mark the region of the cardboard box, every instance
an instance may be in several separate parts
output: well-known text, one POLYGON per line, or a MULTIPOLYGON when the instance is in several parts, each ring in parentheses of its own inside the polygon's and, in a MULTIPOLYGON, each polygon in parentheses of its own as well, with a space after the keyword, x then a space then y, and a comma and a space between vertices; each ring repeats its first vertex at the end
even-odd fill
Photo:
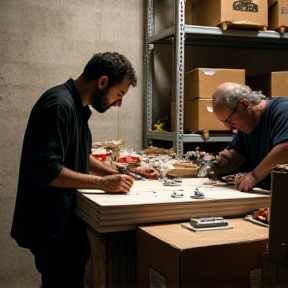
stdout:
POLYGON ((172 224, 138 227, 136 231, 137 243, 137 288, 156 287, 178 288, 209 287, 261 287, 261 270, 263 257, 263 253, 266 249, 268 238, 268 229, 241 219, 229 219, 228 222, 234 228, 223 230, 200 231, 195 232, 182 228, 180 224, 172 224))
POLYGON ((288 71, 282 71, 276 72, 277 71, 274 72, 246 77, 246 84, 251 87, 252 90, 257 91, 262 91, 262 94, 270 98, 282 96, 288 96, 288 71))
MULTIPOLYGON (((184 101, 184 124, 183 128, 185 133, 189 134, 190 133, 195 133, 202 130, 207 129, 213 131, 228 131, 228 128, 221 122, 217 119, 214 113, 207 110, 207 105, 211 104, 211 98, 209 99, 196 99, 192 101, 184 101)), ((175 127, 176 119, 176 102, 172 101, 171 104, 171 124, 172 132, 176 131, 175 127)))
POLYGON ((283 0, 279 1, 275 1, 277 2, 273 4, 275 5, 270 6, 268 12, 268 29, 271 30, 276 30, 282 27, 284 27, 288 28, 288 0, 283 0))
POLYGON ((226 22, 227 23, 238 25, 242 28, 254 28, 259 30, 259 27, 267 27, 268 23, 268 7, 267 0, 254 0, 253 2, 249 1, 221 0, 197 0, 193 6, 193 25, 210 26, 218 26, 226 22))
POLYGON ((185 73, 184 84, 184 97, 185 101, 193 100, 198 98, 207 99, 211 99, 213 93, 216 88, 220 85, 226 82, 234 82, 242 84, 245 84, 245 69, 227 69, 205 68, 196 68, 196 69, 189 71, 185 73))
POLYGON ((288 258, 288 229, 287 213, 288 193, 287 194, 288 177, 287 170, 282 172, 278 171, 272 171, 271 201, 271 205, 269 227, 269 240, 268 245, 270 257, 271 255, 273 259, 279 260, 284 258, 288 258))

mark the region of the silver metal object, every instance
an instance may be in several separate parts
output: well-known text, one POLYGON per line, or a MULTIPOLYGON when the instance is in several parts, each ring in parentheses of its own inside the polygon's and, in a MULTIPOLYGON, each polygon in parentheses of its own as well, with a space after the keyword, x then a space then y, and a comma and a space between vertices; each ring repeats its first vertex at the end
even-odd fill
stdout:
POLYGON ((183 195, 185 194, 181 193, 174 191, 171 196, 171 197, 176 198, 182 198, 185 196, 183 195))
POLYGON ((204 217, 206 218, 201 218, 195 219, 197 218, 191 218, 190 221, 190 225, 193 227, 198 228, 215 227, 224 226, 228 226, 228 222, 223 219, 223 217, 204 217))
POLYGON ((164 179, 163 184, 165 186, 181 186, 182 184, 182 182, 177 181, 174 179, 164 179))
POLYGON ((203 192, 198 189, 200 188, 196 188, 194 191, 194 196, 191 196, 191 198, 198 199, 204 199, 205 196, 203 192))

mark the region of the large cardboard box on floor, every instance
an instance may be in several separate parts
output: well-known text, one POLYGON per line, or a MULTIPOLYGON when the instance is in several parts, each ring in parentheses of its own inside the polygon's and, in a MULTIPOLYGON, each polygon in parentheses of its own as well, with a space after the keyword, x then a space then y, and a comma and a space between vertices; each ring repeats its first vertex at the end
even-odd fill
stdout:
POLYGON ((243 28, 259 29, 259 27, 263 27, 263 28, 268 26, 268 7, 267 0, 242 1, 228 0, 197 0, 193 6, 193 25, 210 26, 218 26, 223 23, 227 23, 236 27, 243 28))
POLYGON ((266 249, 268 238, 268 228, 257 225, 242 219, 228 219, 229 225, 233 227, 232 229, 220 230, 200 231, 194 232, 184 228, 179 224, 170 224, 138 227, 136 231, 137 239, 137 288, 155 287, 177 288, 210 287, 234 287, 261 287, 261 271, 263 254, 266 249))
POLYGON ((271 193, 271 202, 269 226, 269 230, 268 251, 265 255, 263 265, 263 287, 288 287, 288 231, 287 212, 288 195, 287 191, 288 181, 288 164, 283 165, 276 165, 273 169, 271 174, 272 178, 271 193))
POLYGON ((209 68, 197 68, 192 70, 185 73, 184 82, 184 97, 185 101, 193 100, 198 98, 207 99, 211 98, 214 91, 218 86, 226 82, 235 82, 241 84, 245 84, 245 69, 231 69, 209 68))
MULTIPOLYGON (((270 218, 269 225, 269 244, 268 242, 269 253, 273 256, 272 258, 280 260, 282 258, 288 258, 288 230, 287 211, 288 195, 287 191, 288 183, 288 165, 287 163, 282 171, 272 171, 271 200, 270 218)), ((280 167, 283 165, 279 165, 280 167)))
POLYGON ((268 73, 251 76, 246 77, 246 84, 251 87, 252 90, 257 91, 262 91, 262 94, 270 98, 277 97, 288 96, 288 71, 277 71, 269 73, 268 73))
POLYGON ((282 0, 278 1, 274 1, 273 5, 269 7, 268 14, 268 29, 271 30, 276 30, 281 28, 281 27, 285 28, 283 32, 288 29, 288 0, 282 0))
MULTIPOLYGON (((192 101, 184 101, 184 124, 183 129, 184 133, 195 133, 206 129, 212 131, 228 131, 225 125, 217 119, 214 113, 207 110, 207 106, 211 104, 211 98, 209 99, 196 99, 192 101)), ((176 119, 176 102, 172 101, 171 104, 171 123, 172 131, 174 132, 176 131, 175 127, 176 119)))

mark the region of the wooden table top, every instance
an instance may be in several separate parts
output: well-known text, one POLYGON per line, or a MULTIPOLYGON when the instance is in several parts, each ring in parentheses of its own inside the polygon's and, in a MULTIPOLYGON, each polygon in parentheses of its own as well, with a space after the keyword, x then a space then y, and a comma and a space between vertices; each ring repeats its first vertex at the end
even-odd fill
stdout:
POLYGON ((76 201, 76 214, 81 218, 94 230, 101 233, 121 231, 134 230, 139 224, 162 223, 177 221, 187 221, 192 217, 214 217, 218 216, 227 217, 241 217, 251 213, 255 209, 263 207, 270 207, 270 192, 258 189, 247 193, 236 190, 235 186, 221 183, 214 185, 204 185, 209 180, 206 178, 187 178, 182 180, 182 184, 178 186, 166 186, 161 182, 157 180, 135 181, 131 191, 127 194, 108 194, 100 190, 96 190, 84 189, 78 190, 76 201), (192 198, 195 194, 196 188, 204 193, 204 199, 196 199, 192 198), (182 194, 179 198, 172 197, 173 193, 182 194))

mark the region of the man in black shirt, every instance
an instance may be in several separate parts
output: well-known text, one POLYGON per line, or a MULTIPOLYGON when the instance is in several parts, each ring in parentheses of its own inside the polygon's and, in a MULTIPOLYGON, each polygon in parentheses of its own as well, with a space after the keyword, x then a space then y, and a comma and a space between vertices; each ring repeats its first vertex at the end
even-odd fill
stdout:
POLYGON ((76 80, 70 79, 64 84, 51 88, 43 94, 32 109, 25 134, 20 166, 17 195, 11 234, 20 247, 29 248, 34 255, 37 269, 41 274, 42 282, 42 288, 82 288, 85 268, 90 254, 90 248, 85 225, 74 213, 75 195, 76 189, 87 188, 103 190, 107 192, 121 193, 128 193, 133 184, 133 178, 127 175, 119 174, 91 156, 91 134, 88 123, 91 113, 89 105, 102 114, 112 106, 121 106, 122 99, 130 87, 138 85, 134 69, 125 56, 117 53, 106 52, 95 54, 87 64, 83 72, 76 80))

